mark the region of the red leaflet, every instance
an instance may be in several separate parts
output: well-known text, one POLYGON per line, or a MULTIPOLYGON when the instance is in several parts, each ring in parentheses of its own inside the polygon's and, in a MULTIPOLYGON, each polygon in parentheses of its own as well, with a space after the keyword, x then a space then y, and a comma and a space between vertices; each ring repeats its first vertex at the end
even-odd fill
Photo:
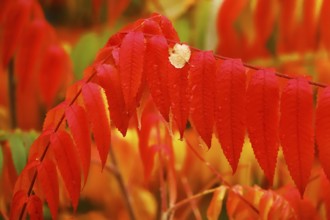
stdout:
POLYGON ((163 35, 165 38, 173 41, 178 42, 180 41, 179 37, 170 20, 166 17, 159 14, 154 14, 152 17, 152 19, 159 23, 159 25, 162 31, 163 35))
POLYGON ((330 50, 330 28, 329 30, 330 22, 330 15, 329 11, 330 5, 330 1, 324 0, 322 4, 320 15, 320 33, 322 38, 322 42, 324 42, 325 46, 328 49, 326 50, 330 50))
POLYGON ((76 104, 73 104, 66 109, 65 114, 68 125, 71 131, 72 136, 77 146, 80 156, 80 160, 81 162, 84 175, 84 183, 86 183, 90 166, 91 154, 91 142, 87 116, 85 111, 84 108, 76 104))
POLYGON ((307 80, 302 78, 289 80, 283 91, 281 101, 280 138, 285 159, 291 176, 298 188, 302 196, 308 182, 314 157, 313 122, 313 100, 312 89, 307 80))
POLYGON ((272 184, 276 164, 279 145, 278 137, 279 117, 279 87, 277 79, 273 71, 267 70, 258 70, 252 77, 247 92, 247 127, 249 136, 255 155, 269 182, 272 184))
POLYGON ((25 91, 27 85, 31 83, 35 76, 35 73, 37 69, 42 52, 43 47, 46 41, 47 25, 46 21, 42 20, 34 20, 27 28, 22 39, 20 46, 17 52, 17 56, 15 58, 15 73, 18 81, 20 92, 25 91))
POLYGON ((61 46, 57 45, 50 45, 46 50, 42 60, 41 65, 39 72, 39 84, 41 92, 40 92, 42 100, 46 105, 47 108, 51 107, 55 100, 57 94, 60 88, 63 84, 64 79, 69 73, 69 58, 67 54, 61 46))
POLYGON ((151 35, 161 35, 162 33, 162 32, 158 23, 153 20, 149 19, 145 19, 142 26, 144 34, 145 33, 151 35))
POLYGON ((216 75, 216 99, 215 103, 216 119, 216 127, 218 138, 221 144, 222 149, 232 168, 233 172, 235 172, 238 164, 244 141, 245 131, 245 100, 246 79, 245 68, 240 60, 226 60, 218 67, 216 75))
POLYGON ((319 91, 319 95, 317 107, 316 112, 316 140, 319 152, 319 158, 325 173, 326 174, 328 179, 330 179, 330 135, 329 137, 330 131, 330 113, 329 115, 330 109, 330 87, 328 87, 322 91, 319 91))
POLYGON ((18 191, 13 195, 12 204, 10 212, 10 218, 11 220, 18 219, 22 208, 25 202, 26 204, 27 200, 27 193, 25 191, 21 190, 19 191, 18 191))
MULTIPOLYGON (((62 118, 63 117, 66 105, 66 104, 67 103, 63 102, 59 104, 58 105, 47 112, 46 117, 43 124, 43 131, 55 130, 58 123, 62 118)), ((63 127, 64 129, 65 124, 63 123, 61 123, 61 127, 63 127)))
POLYGON ((35 195, 33 195, 29 197, 29 201, 27 207, 27 211, 30 216, 30 219, 37 220, 42 220, 43 218, 43 210, 42 203, 39 197, 35 195))
POLYGON ((99 80, 99 84, 105 91, 108 102, 112 121, 124 137, 125 136, 128 128, 128 123, 132 113, 126 114, 125 104, 122 91, 120 85, 120 81, 118 71, 112 65, 104 64, 97 67, 97 76, 99 80))
POLYGON ((191 93, 190 108, 191 120, 194 126, 198 133, 209 148, 211 147, 211 143, 213 130, 214 114, 215 83, 216 61, 211 51, 207 51, 203 52, 197 52, 193 54, 190 63, 191 66, 189 76, 189 85, 191 93))
POLYGON ((217 48, 217 51, 224 55, 232 57, 234 56, 236 57, 242 54, 241 46, 243 41, 240 39, 240 35, 236 32, 234 23, 246 5, 250 1, 244 0, 237 0, 233 1, 225 0, 220 8, 217 19, 217 31, 219 36, 221 36, 221 40, 217 48))
POLYGON ((8 8, 6 15, 3 22, 3 29, 2 50, 2 56, 0 56, 2 59, 1 61, 3 66, 6 67, 14 53, 18 43, 22 36, 22 33, 26 24, 27 24, 29 18, 32 2, 31 0, 18 0, 8 8))
POLYGON ((111 139, 110 118, 108 109, 108 105, 104 90, 98 85, 94 83, 86 83, 82 88, 82 95, 85 103, 87 114, 92 126, 92 130, 97 148, 99 153, 102 164, 102 169, 106 162, 107 157, 110 146, 111 139))
POLYGON ((71 198, 74 210, 76 210, 78 204, 80 191, 80 184, 81 180, 80 173, 80 169, 74 144, 70 136, 66 131, 61 130, 52 134, 50 140, 52 149, 56 158, 58 167, 65 184, 66 188, 68 191, 71 198))
POLYGON ((119 53, 119 61, 120 79, 123 93, 127 111, 130 111, 135 108, 138 102, 136 99, 137 94, 140 88, 142 81, 143 66, 145 45, 144 40, 144 35, 140 32, 129 32, 124 38, 121 45, 119 53))
POLYGON ((172 65, 169 65, 168 81, 169 91, 171 103, 171 111, 173 116, 173 120, 176 124, 180 133, 180 137, 182 138, 186 125, 189 113, 189 100, 188 77, 189 65, 187 64, 182 68, 176 68, 172 65))
POLYGON ((111 27, 112 26, 116 23, 115 22, 117 19, 124 11, 128 6, 130 2, 130 0, 123 0, 119 1, 113 0, 108 0, 107 2, 106 0, 107 6, 107 10, 108 19, 107 17, 108 23, 111 27))
MULTIPOLYGON (((51 214, 53 219, 57 219, 58 206, 59 202, 59 188, 57 171, 54 162, 51 160, 46 159, 42 162, 38 168, 38 181, 40 184, 47 201, 51 214)), ((65 147, 67 146, 63 146, 61 147, 65 147)))
POLYGON ((154 36, 148 40, 147 44, 146 55, 149 58, 145 60, 145 72, 148 85, 150 93, 156 106, 166 121, 170 121, 169 120, 170 98, 168 88, 168 73, 169 69, 168 50, 168 45, 166 39, 162 36, 154 36))

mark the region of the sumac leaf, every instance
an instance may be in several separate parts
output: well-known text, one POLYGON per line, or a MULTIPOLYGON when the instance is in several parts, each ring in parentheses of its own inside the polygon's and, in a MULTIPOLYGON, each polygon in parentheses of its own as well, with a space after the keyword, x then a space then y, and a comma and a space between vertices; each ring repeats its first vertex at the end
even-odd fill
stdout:
POLYGON ((97 72, 98 72, 97 76, 99 81, 98 83, 104 90, 107 97, 110 113, 111 115, 111 119, 114 124, 122 134, 124 137, 126 134, 129 120, 132 114, 133 113, 127 113, 125 107, 125 103, 122 92, 120 83, 119 74, 117 70, 112 65, 104 64, 97 67, 97 72))
POLYGON ((278 133, 279 123, 279 87, 277 78, 273 72, 269 70, 258 70, 252 77, 247 92, 247 129, 254 153, 269 182, 272 184, 277 159, 277 155, 279 147, 278 133))
POLYGON ((143 66, 145 46, 144 37, 141 32, 129 32, 122 41, 119 53, 119 63, 120 79, 123 93, 127 111, 130 111, 135 108, 138 102, 136 99, 142 83, 143 66))
POLYGON ((323 168, 324 171, 328 179, 330 179, 330 113, 330 87, 328 87, 323 90, 319 90, 319 94, 317 106, 316 111, 316 124, 315 128, 316 136, 316 140, 319 153, 319 159, 323 168))
POLYGON ((188 82, 189 68, 188 64, 182 68, 178 69, 171 65, 169 65, 168 81, 170 98, 171 102, 171 110, 173 117, 173 121, 175 122, 178 129, 180 133, 180 136, 182 139, 188 118, 189 112, 189 89, 188 82))
MULTIPOLYGON (((39 182, 43 192, 45 196, 53 219, 57 219, 57 215, 59 202, 59 188, 57 172, 54 162, 51 160, 47 160, 47 159, 42 162, 38 168, 38 182, 39 182)), ((67 146, 62 146, 65 147, 67 146)))
POLYGON ((19 219, 20 213, 22 209, 24 204, 28 201, 27 194, 24 190, 20 190, 16 192, 15 192, 14 196, 13 194, 12 204, 10 212, 10 219, 19 219))
POLYGON ((246 95, 246 79, 245 68, 240 60, 226 60, 218 66, 216 77, 216 99, 215 103, 216 119, 216 130, 222 149, 232 168, 234 173, 236 170, 244 142, 245 132, 245 118, 246 114, 245 109, 246 95))
POLYGON ((312 89, 307 80, 302 78, 298 78, 289 80, 283 91, 281 99, 281 105, 280 109, 281 113, 280 124, 280 138, 285 160, 288 166, 289 171, 292 178, 302 195, 308 182, 314 158, 313 115, 313 98, 312 89))
POLYGON ((145 72, 148 85, 150 93, 155 104, 166 121, 169 121, 170 100, 168 86, 169 63, 168 58, 168 45, 166 39, 162 36, 155 36, 150 38, 147 42, 146 57, 149 57, 145 61, 145 72))
POLYGON ((197 52, 193 54, 190 62, 191 66, 189 74, 189 84, 191 96, 190 103, 190 108, 191 120, 195 129, 209 148, 211 147, 211 143, 213 130, 214 114, 215 91, 216 61, 211 51, 206 51, 204 52, 197 52))
POLYGON ((83 171, 84 175, 84 180, 85 184, 88 176, 90 166, 91 154, 91 142, 87 116, 84 108, 76 104, 74 104, 70 106, 65 110, 66 121, 67 120, 69 128, 70 128, 72 136, 77 146, 79 153, 83 171))
POLYGON ((60 130, 51 135, 50 140, 52 149, 56 158, 57 164, 67 190, 70 196, 74 210, 76 210, 78 204, 80 191, 80 185, 81 181, 80 176, 80 169, 77 157, 77 154, 72 138, 66 131, 60 130))
POLYGON ((30 219, 37 220, 43 220, 43 206, 42 202, 38 196, 34 195, 33 195, 29 197, 29 201, 27 207, 27 211, 30 216, 30 219))
POLYGON ((98 85, 94 83, 86 83, 82 88, 82 94, 85 104, 88 118, 90 119, 91 125, 91 129, 93 133, 95 141, 100 157, 102 164, 102 169, 106 162, 110 146, 111 138, 110 119, 107 99, 104 90, 98 85))

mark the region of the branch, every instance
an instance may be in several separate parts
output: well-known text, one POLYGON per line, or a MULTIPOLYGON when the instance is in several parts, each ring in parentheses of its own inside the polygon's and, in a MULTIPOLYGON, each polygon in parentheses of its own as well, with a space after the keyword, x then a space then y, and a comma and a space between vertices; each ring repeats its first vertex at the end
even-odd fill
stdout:
POLYGON ((110 145, 110 149, 109 152, 112 162, 113 168, 113 173, 115 177, 116 178, 123 195, 126 206, 131 220, 135 220, 136 219, 132 203, 132 199, 125 185, 124 181, 117 163, 117 161, 112 147, 110 145))
POLYGON ((16 108, 16 88, 14 76, 14 63, 13 59, 11 59, 8 66, 8 87, 9 103, 11 118, 11 128, 13 129, 17 127, 16 108))
MULTIPOLYGON (((36 181, 38 174, 37 170, 35 170, 28 190, 27 197, 29 197, 31 196, 33 191, 34 185, 36 181)), ((40 160, 40 163, 42 163, 49 149, 49 148, 51 144, 49 139, 44 150, 39 160, 40 160)), ((59 129, 65 118, 65 113, 63 113, 53 132, 54 133, 56 133, 59 129)), ((69 104, 68 107, 72 106, 78 98, 82 91, 81 87, 79 90, 72 100, 69 104)), ((20 213, 19 220, 23 220, 24 215, 27 207, 27 202, 25 202, 20 213)), ((86 81, 86 83, 90 82, 96 75, 96 71, 94 68, 93 71, 86 81)), ((104 59, 103 63, 107 61, 110 57, 111 56, 109 56, 104 59)))

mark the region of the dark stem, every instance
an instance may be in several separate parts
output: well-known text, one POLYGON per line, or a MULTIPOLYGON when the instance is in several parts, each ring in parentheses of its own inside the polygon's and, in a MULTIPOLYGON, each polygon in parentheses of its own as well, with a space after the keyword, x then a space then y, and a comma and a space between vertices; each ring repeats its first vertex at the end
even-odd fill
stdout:
POLYGON ((113 152, 113 148, 111 145, 109 152, 111 158, 114 171, 113 173, 118 182, 119 186, 124 198, 124 201, 126 205, 128 212, 129 215, 131 220, 135 220, 136 218, 133 209, 132 200, 127 188, 125 185, 124 180, 122 176, 119 168, 117 162, 114 151, 113 152))
POLYGON ((17 127, 16 108, 16 87, 14 75, 14 63, 13 59, 11 59, 8 66, 8 90, 9 102, 10 114, 11 124, 11 128, 14 129, 17 127))

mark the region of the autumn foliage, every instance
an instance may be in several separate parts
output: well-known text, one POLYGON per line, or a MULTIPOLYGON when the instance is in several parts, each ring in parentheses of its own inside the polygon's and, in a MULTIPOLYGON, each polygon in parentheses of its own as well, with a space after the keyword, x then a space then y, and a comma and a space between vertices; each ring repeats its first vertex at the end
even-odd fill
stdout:
MULTIPOLYGON (((197 176, 196 185, 206 179, 207 187, 196 198, 213 193, 205 212, 208 219, 218 219, 225 200, 227 215, 234 219, 305 219, 321 217, 310 198, 311 190, 306 190, 311 184, 314 188, 323 187, 325 192, 316 191, 313 198, 323 206, 327 217, 330 212, 330 192, 329 188, 330 170, 330 113, 330 86, 310 81, 308 77, 286 75, 271 69, 251 66, 238 59, 219 56, 210 51, 200 50, 181 42, 177 33, 169 19, 159 14, 152 14, 125 27, 110 37, 106 44, 98 53, 94 61, 84 72, 83 78, 67 88, 64 100, 48 111, 40 134, 31 146, 26 165, 15 181, 10 210, 10 219, 22 219, 29 215, 31 219, 43 219, 43 202, 48 204, 52 218, 56 220, 63 194, 68 197, 75 213, 78 207, 80 196, 88 182, 89 176, 95 160, 100 163, 100 170, 111 169, 110 159, 116 165, 112 150, 116 149, 124 159, 126 153, 132 157, 125 160, 138 160, 143 174, 141 186, 154 181, 155 171, 159 172, 160 197, 162 201, 160 208, 162 217, 167 219, 176 218, 176 212, 181 206, 181 202, 189 204, 195 217, 201 219, 198 204, 187 181, 190 176, 197 176), (241 173, 240 160, 246 144, 246 136, 250 141, 255 157, 265 176, 266 187, 235 184, 212 163, 217 160, 217 154, 207 159, 200 150, 205 145, 210 151, 221 149, 231 169, 229 176, 241 173), (136 132, 137 139, 128 139, 137 142, 138 151, 137 155, 119 150, 126 138, 131 138, 131 132, 136 132), (177 151, 186 150, 183 162, 178 162, 177 151), (289 173, 295 185, 286 184, 285 172, 289 173), (178 186, 180 182, 188 200, 184 200, 178 186), (201 166, 206 167, 212 178, 204 176, 201 166), (287 168, 278 153, 281 147, 287 168), (270 188, 275 183, 281 186, 274 190, 270 188), (313 103, 317 93, 317 105, 313 103), (314 178, 320 179, 316 184, 314 178), (276 165, 281 168, 277 172, 276 165)), ((52 28, 43 18, 41 10, 35 2, 19 0, 8 4, 9 18, 1 17, 4 27, 2 57, 2 65, 7 67, 15 52, 14 67, 19 89, 41 94, 40 99, 47 109, 55 100, 55 94, 61 90, 61 82, 65 81, 64 72, 71 67, 64 52, 53 35, 48 43, 44 34, 52 34, 52 28), (41 86, 34 89, 34 82, 39 82, 41 86), (24 33, 21 40, 9 36, 19 36, 24 33), (32 49, 35 54, 27 56, 32 49), (47 70, 50 76, 42 75, 47 70), (24 45, 19 47, 17 41, 24 45)), ((232 11, 219 21, 219 31, 225 35, 218 48, 218 52, 233 57, 237 46, 243 42, 242 51, 248 52, 238 57, 251 59, 252 53, 244 40, 240 41, 232 30, 227 30, 248 1, 242 1, 229 10, 230 1, 225 1, 218 17, 224 16, 221 11, 232 11)), ((252 44, 259 54, 266 53, 260 46, 268 39, 275 19, 266 13, 267 19, 261 20, 259 14, 271 10, 271 5, 258 0, 256 15, 257 44, 252 44)), ((283 25, 285 16, 289 22, 281 30, 277 51, 284 51, 297 48, 286 48, 286 41, 292 42, 292 38, 284 38, 291 27, 299 28, 291 18, 291 10, 284 10, 279 25, 283 25)), ((314 46, 302 42, 296 46, 300 51, 314 46)), ((11 153, 7 146, 2 149, 8 157, 11 153)), ((308 26, 312 33, 315 28, 313 23, 308 26)), ((179 212, 178 216, 185 217, 184 211, 179 212)), ((328 32, 321 28, 324 38, 328 32)), ((326 16, 323 7, 320 17, 326 16)), ((311 34, 307 39, 315 39, 311 34)))

